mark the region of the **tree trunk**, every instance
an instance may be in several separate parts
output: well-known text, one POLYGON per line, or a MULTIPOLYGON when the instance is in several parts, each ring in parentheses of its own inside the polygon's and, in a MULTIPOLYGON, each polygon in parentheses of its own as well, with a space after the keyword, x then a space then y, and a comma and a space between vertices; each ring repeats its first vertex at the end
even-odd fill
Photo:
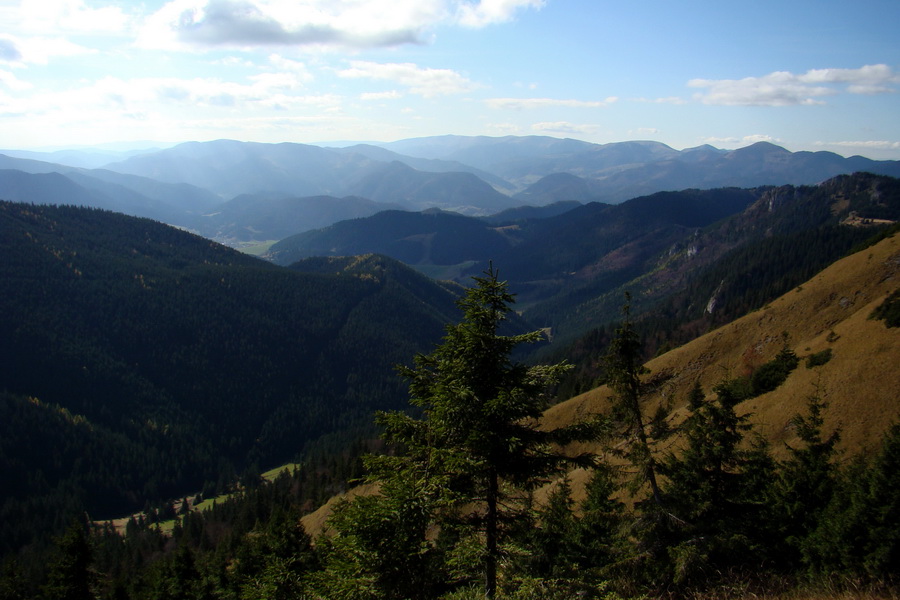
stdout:
POLYGON ((498 520, 497 507, 499 491, 498 474, 492 469, 489 474, 487 497, 487 511, 485 524, 486 540, 485 575, 485 598, 492 599, 496 597, 497 583, 498 545, 498 520))

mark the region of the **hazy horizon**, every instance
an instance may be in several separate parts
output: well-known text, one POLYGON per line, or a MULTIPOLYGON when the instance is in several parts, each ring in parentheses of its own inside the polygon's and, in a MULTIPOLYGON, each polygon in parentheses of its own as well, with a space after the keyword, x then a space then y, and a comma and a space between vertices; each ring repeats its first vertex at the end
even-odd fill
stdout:
POLYGON ((802 0, 788 4, 767 0, 745 5, 700 0, 679 4, 657 0, 636 4, 573 0, 153 0, 134 4, 108 0, 24 0, 0 6, 0 148, 31 150, 163 139, 165 144, 220 139, 325 145, 340 140, 397 140, 438 135, 545 135, 601 143, 653 139, 678 150, 706 144, 730 150, 764 140, 794 151, 828 151, 877 159, 900 159, 900 45, 893 25, 900 20, 900 2, 868 0, 853 4, 802 0))

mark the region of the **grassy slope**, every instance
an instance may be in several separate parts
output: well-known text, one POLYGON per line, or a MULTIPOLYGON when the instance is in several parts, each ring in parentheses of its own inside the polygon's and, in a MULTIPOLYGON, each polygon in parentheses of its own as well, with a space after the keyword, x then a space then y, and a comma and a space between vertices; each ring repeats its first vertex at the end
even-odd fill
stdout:
MULTIPOLYGON (((826 433, 838 427, 843 431, 841 445, 845 458, 874 447, 887 427, 900 419, 900 329, 888 329, 882 321, 868 319, 874 308, 900 286, 900 235, 837 262, 801 286, 768 305, 649 362, 650 378, 661 383, 646 401, 649 414, 659 402, 671 403, 675 422, 683 412, 688 392, 697 379, 708 393, 722 378, 744 374, 750 362, 758 365, 772 358, 782 346, 782 331, 790 333, 790 345, 801 359, 800 365, 779 389, 745 402, 738 410, 751 413, 755 429, 770 441, 776 458, 785 455, 784 443, 793 444, 797 439, 789 420, 805 410, 805 400, 819 388, 821 396, 830 404, 825 414, 826 433), (834 357, 823 366, 807 369, 804 357, 831 347, 834 357)), ((610 393, 604 385, 555 406, 545 413, 546 426, 557 426, 606 409, 610 393)))

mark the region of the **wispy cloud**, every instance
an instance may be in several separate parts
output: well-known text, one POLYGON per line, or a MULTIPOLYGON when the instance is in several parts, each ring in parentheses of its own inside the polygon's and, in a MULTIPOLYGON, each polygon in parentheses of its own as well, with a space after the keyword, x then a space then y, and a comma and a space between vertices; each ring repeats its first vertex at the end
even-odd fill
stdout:
POLYGON ((443 11, 442 0, 368 0, 364 2, 353 0, 172 0, 149 18, 139 39, 140 45, 154 47, 175 43, 197 46, 257 47, 262 46, 330 46, 364 48, 394 46, 409 43, 421 43, 425 26, 440 20, 443 11))
POLYGON ((475 89, 477 85, 459 73, 449 69, 422 68, 412 63, 379 63, 367 61, 352 61, 350 68, 339 71, 338 76, 345 78, 359 78, 388 81, 405 86, 412 93, 426 97, 430 97, 463 93, 475 89))
POLYGON ((494 98, 485 100, 485 102, 490 108, 520 110, 553 107, 588 108, 601 108, 606 107, 617 101, 617 97, 609 97, 602 101, 588 101, 569 99, 535 98, 494 98))
POLYGON ((829 147, 838 147, 854 149, 869 150, 900 150, 900 142, 896 141, 876 140, 870 141, 848 141, 826 142, 819 141, 815 143, 816 146, 829 147))
POLYGON ((161 113, 171 109, 185 108, 192 111, 244 109, 248 111, 248 115, 257 110, 284 110, 296 107, 314 106, 323 109, 339 106, 343 100, 334 94, 299 94, 303 82, 289 73, 264 73, 249 78, 249 83, 230 82, 212 78, 140 78, 126 79, 107 77, 78 88, 21 99, 6 108, 17 113, 26 113, 38 117, 65 113, 75 120, 80 115, 95 115, 99 112, 114 112, 126 115, 140 116, 154 112, 161 113))
POLYGON ((541 9, 545 4, 545 0, 481 0, 473 4, 466 2, 458 3, 457 19, 461 24, 471 27, 482 27, 492 24, 511 20, 519 10, 524 8, 541 9))
POLYGON ((563 121, 557 122, 545 122, 535 123, 531 125, 532 130, 547 133, 551 133, 568 135, 572 134, 579 135, 588 135, 596 133, 599 129, 598 126, 590 124, 576 124, 563 121))
MULTIPOLYGON (((147 19, 138 43, 146 47, 172 48, 172 44, 191 46, 224 46, 241 47, 282 46, 332 48, 377 48, 429 42, 429 31, 441 24, 481 27, 511 20, 521 9, 540 9, 546 0, 346 0, 172 0, 147 19)), ((79 0, 53 0, 62 2, 79 0)))
POLYGON ((12 39, 6 38, 0 38, 0 62, 13 63, 20 61, 23 57, 16 44, 12 39))
POLYGON ((727 79, 723 80, 693 79, 688 82, 689 87, 706 89, 694 96, 704 104, 736 106, 783 106, 824 104, 823 98, 845 92, 856 94, 871 94, 896 92, 900 77, 887 64, 865 65, 858 69, 815 69, 802 74, 780 71, 760 77, 749 77, 737 80, 727 79))
POLYGON ((96 50, 70 41, 62 37, 49 38, 45 37, 22 37, 11 36, 0 39, 0 62, 19 67, 29 64, 48 64, 54 57, 69 57, 96 53, 96 50))
POLYGON ((83 0, 22 0, 18 13, 18 25, 23 32, 45 36, 52 36, 70 34, 103 34, 122 35, 128 28, 134 18, 118 6, 114 5, 97 8, 88 7, 83 0))
POLYGON ((384 92, 373 92, 363 93, 360 95, 360 99, 367 101, 394 100, 403 97, 403 94, 395 90, 384 92))
POLYGON ((11 72, 0 70, 0 86, 5 87, 13 91, 22 91, 30 89, 33 87, 30 83, 19 79, 11 72))
POLYGON ((681 105, 686 103, 686 100, 680 97, 670 96, 669 97, 651 98, 635 98, 634 101, 642 103, 665 104, 681 105))
POLYGON ((736 145, 740 146, 744 145, 748 145, 760 142, 780 143, 782 141, 770 135, 760 134, 753 134, 740 137, 706 137, 701 142, 713 145, 725 145, 729 146, 736 145))

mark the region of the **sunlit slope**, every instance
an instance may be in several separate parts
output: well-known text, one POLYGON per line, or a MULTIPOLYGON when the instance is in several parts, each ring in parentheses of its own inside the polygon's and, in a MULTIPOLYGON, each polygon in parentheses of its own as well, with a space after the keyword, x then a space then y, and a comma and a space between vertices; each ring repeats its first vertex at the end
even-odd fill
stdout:
MULTIPOLYGON (((784 343, 784 332, 788 333, 788 343, 801 359, 798 367, 778 389, 740 404, 739 412, 750 413, 756 430, 768 439, 776 456, 784 455, 784 444, 797 442, 790 418, 804 411, 807 397, 817 391, 829 404, 825 414, 825 429, 829 432, 839 427, 842 432, 841 446, 847 457, 875 446, 888 425, 900 418, 900 328, 887 329, 884 321, 869 319, 873 310, 892 292, 900 287, 900 236, 895 236, 833 264, 806 283, 764 307, 648 362, 652 390, 645 399, 647 414, 659 403, 667 403, 674 409, 672 419, 678 421, 690 389, 698 380, 708 394, 723 379, 740 375, 774 357, 784 343), (826 364, 812 368, 806 367, 806 356, 831 348, 832 358, 826 364)), ((558 425, 607 409, 610 392, 604 385, 551 408, 544 416, 548 425, 558 425)))

